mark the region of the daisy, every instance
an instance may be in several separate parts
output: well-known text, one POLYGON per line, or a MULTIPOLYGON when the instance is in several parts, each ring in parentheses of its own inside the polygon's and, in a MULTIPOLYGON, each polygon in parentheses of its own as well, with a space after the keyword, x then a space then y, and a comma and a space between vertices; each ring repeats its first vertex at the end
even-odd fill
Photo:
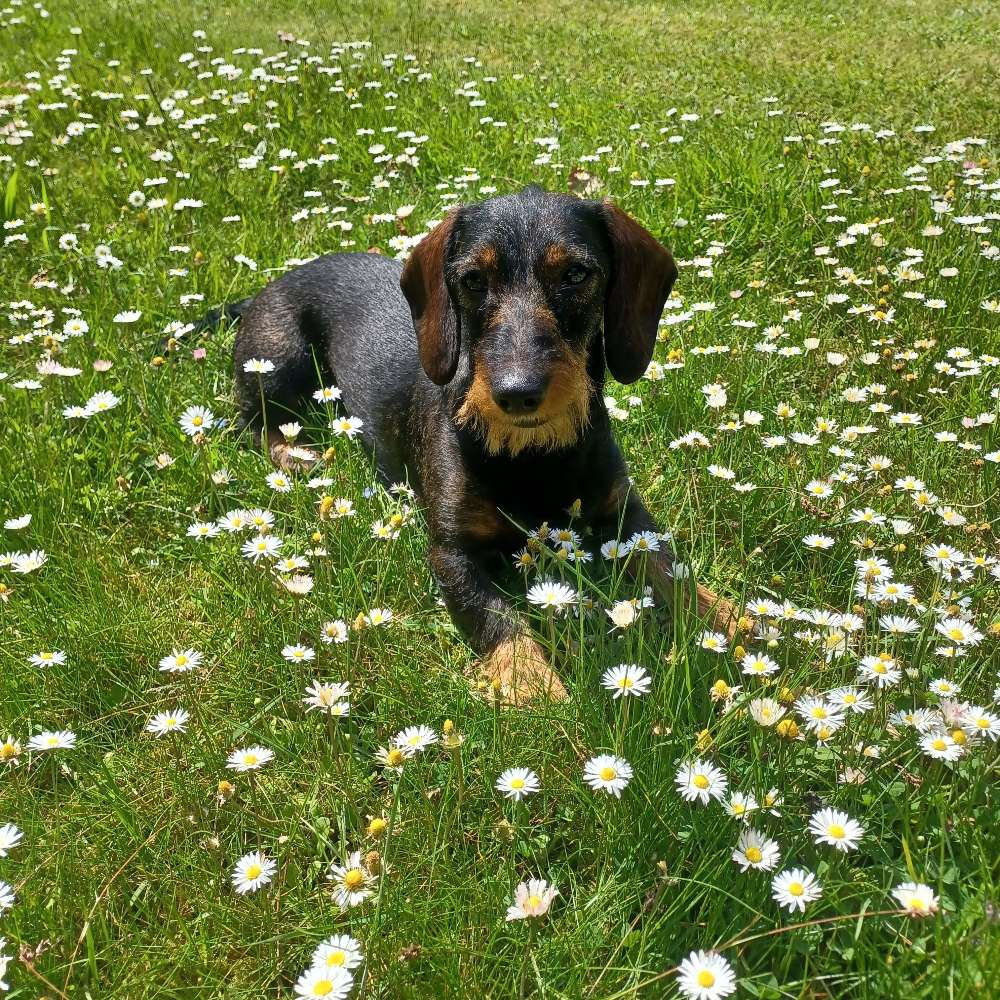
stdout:
POLYGON ((842 712, 823 698, 813 697, 802 697, 796 701, 795 706, 808 728, 814 731, 823 726, 836 726, 842 724, 843 720, 842 712))
POLYGON ((14 904, 16 900, 16 896, 12 886, 7 882, 0 880, 0 914, 11 908, 14 904))
POLYGON ((37 667, 42 668, 56 664, 60 665, 66 663, 66 653, 62 651, 42 651, 29 656, 29 663, 37 667))
POLYGON ((824 843, 834 847, 843 852, 855 849, 864 834, 864 828, 845 813, 830 808, 826 808, 814 814, 809 821, 809 828, 817 843, 824 843))
POLYGON ((682 765, 675 778, 675 782, 682 797, 687 801, 699 800, 704 806, 713 798, 721 800, 725 794, 729 781, 721 770, 699 759, 682 765))
POLYGON ((506 797, 515 801, 520 801, 527 796, 536 793, 540 787, 538 776, 534 771, 526 768, 510 768, 500 775, 495 784, 495 788, 506 797))
POLYGON ((778 664, 770 657, 764 654, 747 653, 741 660, 742 672, 749 675, 762 676, 767 676, 776 672, 779 668, 778 664))
POLYGON ((171 654, 162 658, 159 662, 159 667, 161 671, 173 673, 187 672, 195 669, 200 665, 204 654, 195 650, 189 649, 182 651, 174 650, 171 654))
POLYGON ((936 678, 929 683, 928 688, 931 692, 939 696, 948 697, 953 697, 959 694, 960 690, 960 686, 944 678, 936 678))
POLYGON ((284 473, 276 471, 268 474, 264 479, 269 487, 277 492, 284 493, 290 492, 292 488, 292 482, 284 473))
POLYGON ((974 626, 960 618, 946 618, 935 624, 935 629, 947 639, 957 644, 973 646, 978 644, 983 638, 983 634, 977 630, 974 626))
POLYGON ((898 684, 902 676, 902 672, 898 667, 894 658, 884 653, 876 656, 866 656, 860 661, 859 671, 863 680, 874 684, 880 688, 890 687, 898 684))
POLYGON ((767 727, 775 724, 785 715, 785 708, 776 700, 772 698, 759 698, 750 700, 749 709, 751 716, 759 725, 767 727))
POLYGON ((184 732, 190 714, 182 708, 178 708, 173 711, 166 711, 158 713, 151 718, 146 727, 146 731, 157 736, 162 736, 172 732, 184 732))
POLYGON ((289 662, 307 662, 315 659, 315 651, 313 648, 299 644, 284 646, 281 651, 281 656, 289 662))
POLYGON ((822 894, 822 887, 814 874, 804 869, 798 868, 784 871, 774 877, 771 884, 772 896, 779 905, 786 908, 791 912, 804 912, 807 904, 820 898, 822 894))
POLYGON ((962 716, 962 726, 971 733, 988 738, 991 741, 995 742, 1000 734, 1000 715, 977 706, 967 706, 962 716))
POLYGON ((23 837, 23 833, 18 827, 13 824, 8 823, 0 827, 0 858, 6 858, 10 850, 17 846, 23 837))
POLYGON ((330 426, 336 436, 347 436, 350 440, 357 436, 363 426, 363 421, 355 417, 342 417, 332 421, 330 426))
POLYGON ((951 736, 943 733, 929 733, 921 739, 920 746, 924 753, 931 758, 951 762, 958 760, 964 754, 964 747, 951 736))
POLYGON ((358 905, 372 894, 374 878, 363 866, 360 851, 351 854, 344 865, 331 864, 328 877, 334 884, 334 898, 342 910, 358 905))
POLYGON ((239 859, 234 870, 231 875, 232 884, 239 895, 243 895, 253 892, 272 881, 277 867, 275 862, 259 852, 252 852, 239 859))
POLYGON ((583 777, 584 781, 595 791, 604 791, 619 799, 622 791, 627 786, 633 775, 633 770, 630 764, 622 758, 611 755, 599 755, 585 762, 583 777))
POLYGON ((312 397, 318 402, 325 403, 331 403, 339 400, 342 395, 341 390, 335 386, 328 386, 315 391, 312 397))
POLYGON ((736 991, 736 978, 729 962, 717 953, 700 951, 692 951, 678 966, 678 987, 682 995, 693 1000, 717 1000, 736 991))
POLYGON ((31 737, 28 742, 28 750, 43 751, 61 749, 73 749, 76 744, 76 735, 71 731, 66 730, 62 731, 44 731, 31 737))
POLYGON ((769 871, 775 867, 780 859, 780 850, 778 845, 775 841, 765 837, 750 829, 746 829, 740 835, 737 846, 732 853, 732 860, 740 866, 741 871, 745 872, 750 869, 769 871))
POLYGON ((707 631, 702 633, 699 639, 699 644, 700 648, 717 653, 724 653, 728 647, 728 641, 725 635, 721 633, 707 631))
POLYGON ((803 544, 807 547, 815 549, 824 550, 831 548, 835 543, 834 539, 828 536, 820 534, 809 534, 803 538, 803 544))
POLYGON ((425 725, 420 725, 406 728, 395 736, 393 741, 394 745, 411 756, 424 750, 438 741, 438 736, 433 729, 425 725))
POLYGON ((184 411, 179 419, 179 424, 184 433, 192 437, 210 430, 215 421, 214 415, 208 408, 196 406, 190 406, 184 411))
POLYGON ((322 642, 329 644, 340 644, 347 641, 349 633, 347 625, 343 620, 333 620, 325 623, 322 628, 320 637, 322 642))
POLYGON ((559 894, 559 890, 553 885, 549 885, 545 880, 533 879, 521 883, 516 887, 513 904, 507 909, 506 921, 511 921, 539 917, 545 914, 549 909, 555 897, 559 894))
POLYGON ((577 594, 575 590, 563 584, 553 581, 544 581, 531 587, 527 593, 527 600, 531 603, 540 607, 560 610, 577 601, 577 594))
POLYGON ((758 804, 756 800, 753 796, 736 791, 732 793, 729 799, 725 804, 724 808, 729 815, 737 819, 748 820, 752 812, 758 809, 758 804))
POLYGON ((907 915, 913 917, 927 917, 937 912, 939 905, 939 898, 927 884, 907 882, 901 884, 892 890, 893 895, 907 915))
POLYGON ((247 748, 236 750, 227 757, 227 767, 239 773, 254 771, 262 767, 273 759, 274 755, 273 751, 258 745, 247 748))
POLYGON ((602 674, 602 684, 606 690, 613 691, 613 698, 645 695, 649 690, 652 679, 643 667, 633 664, 621 664, 617 667, 608 669, 602 674))
POLYGON ((360 965, 365 960, 360 943, 348 934, 332 935, 316 947, 312 956, 312 967, 328 970, 339 968, 350 970, 360 965))
POLYGON ((258 535, 258 536, 245 542, 241 547, 242 554, 256 563, 259 559, 276 557, 284 542, 276 535, 258 535))
POLYGON ((275 371, 275 365, 273 361, 266 359, 251 358, 244 362, 243 367, 243 371, 247 373, 266 374, 275 371))
POLYGON ((872 709, 875 705, 865 693, 853 687, 844 687, 830 691, 827 695, 828 701, 834 708, 861 714, 872 709))
POLYGON ((349 697, 350 689, 350 682, 331 683, 314 680, 306 690, 306 695, 302 700, 307 707, 307 712, 316 709, 338 716, 347 714, 346 707, 338 710, 339 706, 344 705, 349 697))
POLYGON ((322 998, 322 1000, 346 1000, 350 993, 354 982, 352 974, 346 968, 340 967, 326 968, 315 965, 302 974, 295 983, 294 990, 296 996, 306 998, 322 998))

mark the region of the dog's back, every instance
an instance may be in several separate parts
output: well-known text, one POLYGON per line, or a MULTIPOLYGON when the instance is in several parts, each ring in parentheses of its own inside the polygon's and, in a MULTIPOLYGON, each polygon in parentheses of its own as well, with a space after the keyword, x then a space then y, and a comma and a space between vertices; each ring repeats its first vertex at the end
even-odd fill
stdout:
POLYGON ((375 254, 327 254, 299 267, 266 286, 245 309, 234 349, 235 373, 245 425, 260 429, 261 389, 269 407, 286 408, 287 414, 268 412, 267 422, 270 426, 301 414, 304 402, 320 387, 335 384, 341 389, 343 406, 349 414, 363 420, 362 439, 374 452, 381 472, 390 481, 404 478, 404 433, 414 380, 422 377, 410 311, 399 287, 402 264, 375 254), (260 375, 243 371, 245 362, 255 358, 273 361, 274 371, 260 375))

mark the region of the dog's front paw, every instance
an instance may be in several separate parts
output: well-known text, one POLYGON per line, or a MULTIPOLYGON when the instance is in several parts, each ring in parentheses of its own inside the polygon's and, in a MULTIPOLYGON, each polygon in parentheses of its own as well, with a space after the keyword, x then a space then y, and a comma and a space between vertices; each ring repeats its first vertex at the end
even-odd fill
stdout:
POLYGON ((697 613, 699 618, 716 631, 725 635, 731 640, 735 639, 738 628, 739 615, 736 606, 731 602, 699 584, 697 588, 697 613))
POLYGON ((518 634, 494 648, 481 660, 480 667, 486 681, 502 700, 515 705, 522 705, 534 699, 567 700, 568 694, 540 644, 527 635, 518 634))

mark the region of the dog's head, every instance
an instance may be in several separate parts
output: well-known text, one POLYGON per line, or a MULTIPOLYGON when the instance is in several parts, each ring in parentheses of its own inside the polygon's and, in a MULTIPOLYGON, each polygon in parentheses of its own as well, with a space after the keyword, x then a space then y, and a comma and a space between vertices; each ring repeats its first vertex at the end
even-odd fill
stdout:
POLYGON ((404 268, 400 285, 411 309, 422 367, 431 380, 440 386, 454 382, 462 396, 456 419, 481 431, 490 452, 559 447, 574 444, 588 421, 596 376, 602 379, 604 359, 615 379, 628 384, 642 376, 653 353, 658 320, 677 273, 671 256, 646 230, 610 202, 587 201, 530 188, 522 193, 456 209, 416 246, 404 268))

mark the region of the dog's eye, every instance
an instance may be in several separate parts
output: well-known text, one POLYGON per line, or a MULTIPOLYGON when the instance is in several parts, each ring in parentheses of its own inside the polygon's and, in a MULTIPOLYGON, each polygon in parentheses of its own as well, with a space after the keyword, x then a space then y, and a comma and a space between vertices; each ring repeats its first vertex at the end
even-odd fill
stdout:
POLYGON ((463 276, 461 280, 464 287, 468 290, 475 293, 481 293, 485 291, 487 287, 487 283, 484 275, 478 271, 471 271, 463 276))
POLYGON ((575 285, 579 285, 588 277, 590 272, 584 267, 580 265, 573 265, 565 272, 564 279, 568 284, 575 285))

